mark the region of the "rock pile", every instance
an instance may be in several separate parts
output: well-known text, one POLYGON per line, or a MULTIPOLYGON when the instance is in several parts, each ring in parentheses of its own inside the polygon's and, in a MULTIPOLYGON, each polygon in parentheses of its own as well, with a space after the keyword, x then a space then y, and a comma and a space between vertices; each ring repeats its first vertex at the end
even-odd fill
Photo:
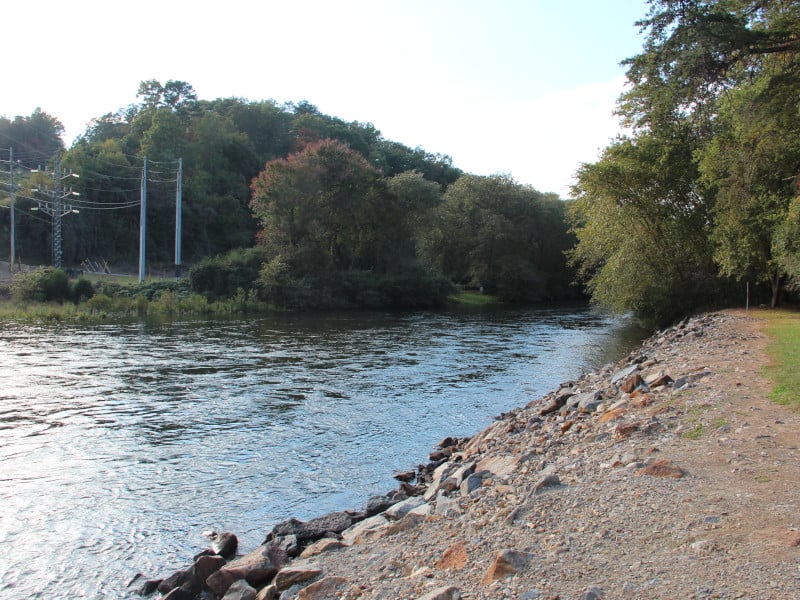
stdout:
MULTIPOLYGON (((235 535, 227 533, 217 536, 211 549, 196 557, 193 565, 161 581, 137 581, 134 585, 142 595, 158 590, 167 599, 282 599, 320 600, 330 598, 414 598, 432 600, 464 598, 544 598, 542 590, 516 575, 530 571, 532 565, 558 565, 567 554, 578 564, 590 563, 595 547, 613 548, 620 531, 611 529, 620 495, 631 495, 631 518, 643 518, 652 511, 669 512, 668 508, 639 505, 637 500, 657 485, 659 494, 673 494, 687 470, 660 455, 659 447, 686 431, 686 404, 679 395, 713 374, 708 368, 680 362, 681 346, 688 340, 699 340, 728 317, 717 313, 687 320, 650 338, 623 361, 586 375, 521 408, 500 415, 493 424, 471 438, 444 438, 429 456, 429 463, 396 475, 400 487, 386 495, 369 499, 362 510, 336 512, 305 522, 293 519, 275 525, 260 548, 235 558, 235 535), (472 557, 481 549, 491 553, 479 568, 472 557), (633 480, 660 482, 642 485, 632 494, 633 480)), ((659 597, 657 590, 641 591, 642 583, 620 582, 630 597, 659 597)), ((604 589, 587 584, 577 598, 604 598, 604 589)), ((713 552, 714 545, 698 544, 692 553, 713 552)), ((542 587, 552 586, 545 576, 542 587)))

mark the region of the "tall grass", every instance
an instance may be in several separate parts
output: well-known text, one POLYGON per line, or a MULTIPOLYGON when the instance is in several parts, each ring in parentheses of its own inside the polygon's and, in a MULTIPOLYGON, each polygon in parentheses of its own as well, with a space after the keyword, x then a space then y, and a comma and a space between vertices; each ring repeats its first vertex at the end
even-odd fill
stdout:
POLYGON ((764 370, 764 375, 774 383, 770 396, 772 400, 782 405, 788 406, 796 410, 800 410, 800 312, 785 310, 778 311, 766 311, 762 313, 767 322, 766 332, 770 340, 767 349, 767 353, 770 361, 764 370))
POLYGON ((271 307, 264 303, 248 297, 242 292, 229 299, 210 302, 203 296, 198 294, 179 294, 172 290, 165 290, 149 300, 145 294, 130 297, 122 296, 112 296, 102 293, 95 294, 92 298, 77 304, 69 303, 51 303, 0 301, 0 321, 37 322, 89 323, 148 318, 180 318, 230 315, 267 312, 271 307))

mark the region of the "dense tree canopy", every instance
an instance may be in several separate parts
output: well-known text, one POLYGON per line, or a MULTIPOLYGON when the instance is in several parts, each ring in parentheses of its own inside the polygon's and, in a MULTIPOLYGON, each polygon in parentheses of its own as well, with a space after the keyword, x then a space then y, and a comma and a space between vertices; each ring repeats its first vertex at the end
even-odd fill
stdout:
POLYGON ((386 261, 381 255, 382 230, 389 226, 388 214, 394 212, 380 186, 381 173, 369 164, 364 157, 341 142, 325 140, 309 144, 303 151, 269 162, 253 183, 252 209, 262 225, 260 239, 271 257, 279 257, 291 263, 293 272, 301 275, 339 270, 376 268, 386 261))
POLYGON ((429 263, 434 264, 458 283, 485 290, 509 300, 522 301, 542 300, 565 296, 568 278, 563 255, 573 241, 567 234, 564 224, 563 202, 519 184, 509 177, 500 175, 488 177, 464 175, 447 189, 443 202, 434 213, 422 244, 423 253, 429 263))
MULTIPOLYGON (((139 103, 96 118, 68 151, 62 148, 58 121, 38 111, 32 117, 0 121, 0 143, 21 148, 47 166, 35 177, 27 170, 27 182, 54 186, 68 172, 77 176, 74 197, 65 186, 58 189, 78 212, 63 217, 64 265, 77 267, 85 258, 119 267, 135 267, 138 257, 141 196, 147 191, 147 266, 170 266, 174 252, 176 192, 182 184, 183 259, 198 266, 191 276, 192 285, 212 298, 256 286, 267 301, 288 306, 429 306, 441 304, 454 283, 485 290, 511 301, 536 301, 574 296, 563 254, 574 239, 567 233, 563 201, 502 176, 481 177, 463 174, 447 156, 385 139, 373 125, 326 115, 308 101, 279 105, 270 101, 251 102, 236 98, 200 100, 187 82, 148 80, 138 86, 139 103)), ((35 203, 33 195, 19 193, 19 247, 24 262, 49 262, 51 240, 50 218, 30 212, 35 203)), ((0 189, 7 190, 11 180, 0 171, 0 189)))
MULTIPOLYGON (((29 117, 0 118, 0 151, 12 147, 24 170, 41 166, 52 173, 57 159, 61 166, 81 176, 72 183, 81 200, 74 202, 80 213, 63 218, 64 264, 75 267, 86 258, 102 258, 115 265, 131 265, 137 260, 139 205, 144 157, 148 159, 148 260, 154 264, 170 264, 173 252, 178 158, 183 160, 183 255, 188 262, 254 243, 257 225, 249 207, 251 182, 269 161, 284 158, 312 143, 334 138, 360 154, 387 177, 416 169, 429 181, 445 188, 461 174, 448 157, 408 147, 384 138, 370 123, 348 122, 324 114, 308 102, 280 105, 272 101, 251 102, 234 97, 200 101, 191 85, 184 81, 142 81, 138 90, 139 103, 96 118, 71 148, 65 151, 62 140, 63 128, 57 119, 38 110, 29 117)), ((47 218, 29 212, 34 203, 18 193, 18 245, 23 261, 48 263, 50 256, 50 226, 47 218)), ((0 225, 1 248, 8 248, 8 225, 0 225)), ((0 184, 8 179, 0 168, 0 184)))
POLYGON ((651 0, 650 14, 639 23, 647 35, 642 53, 626 61, 631 88, 620 99, 619 112, 634 134, 611 144, 597 164, 584 166, 579 173, 573 223, 579 243, 572 256, 597 301, 621 309, 633 309, 648 316, 665 319, 704 303, 719 302, 729 280, 771 283, 774 305, 787 278, 796 278, 797 246, 791 234, 797 231, 795 211, 800 173, 800 147, 798 140, 800 89, 800 7, 795 1, 719 0, 651 0))

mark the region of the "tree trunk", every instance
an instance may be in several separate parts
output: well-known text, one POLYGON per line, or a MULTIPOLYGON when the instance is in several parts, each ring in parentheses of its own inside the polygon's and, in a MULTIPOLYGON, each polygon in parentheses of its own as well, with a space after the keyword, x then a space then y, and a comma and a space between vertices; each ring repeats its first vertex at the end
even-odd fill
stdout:
POLYGON ((781 293, 783 284, 783 277, 778 273, 772 275, 771 281, 772 291, 771 308, 776 308, 779 306, 781 293))

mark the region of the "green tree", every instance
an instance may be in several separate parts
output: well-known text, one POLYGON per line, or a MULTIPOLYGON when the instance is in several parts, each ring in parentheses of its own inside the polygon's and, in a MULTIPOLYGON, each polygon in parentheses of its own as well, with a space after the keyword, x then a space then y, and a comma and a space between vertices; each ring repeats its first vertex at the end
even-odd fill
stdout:
POLYGON ((721 100, 715 135, 700 154, 700 164, 704 181, 716 191, 714 222, 715 257, 723 274, 737 279, 762 280, 769 282, 772 290, 772 306, 778 305, 780 290, 788 273, 786 266, 794 260, 787 232, 791 230, 789 210, 792 200, 797 197, 797 178, 800 173, 800 113, 791 105, 800 92, 800 83, 778 90, 769 77, 762 76, 750 83, 741 84, 721 100))
POLYGON ((463 174, 445 193, 444 200, 432 214, 428 227, 421 239, 421 252, 427 263, 439 269, 457 283, 482 289, 512 301, 533 301, 553 298, 553 280, 561 278, 566 271, 562 254, 569 246, 566 226, 558 201, 516 182, 508 176, 498 175, 487 177, 463 174))
POLYGON ((28 117, 16 116, 13 120, 5 117, 0 117, 0 148, 7 149, 13 146, 16 160, 20 160, 22 164, 34 167, 48 163, 65 149, 61 137, 64 132, 63 126, 59 120, 38 108, 28 117))
POLYGON ((387 190, 392 203, 385 203, 396 213, 387 219, 382 238, 385 249, 382 254, 387 260, 386 270, 398 269, 417 263, 417 249, 420 239, 426 231, 432 211, 443 201, 440 185, 426 179, 422 173, 415 171, 407 171, 386 179, 387 190))
POLYGON ((792 226, 787 211, 796 192, 791 182, 797 175, 797 103, 800 68, 800 6, 794 1, 724 0, 651 0, 649 15, 638 24, 646 34, 642 53, 625 61, 631 89, 620 98, 619 113, 633 130, 631 138, 614 142, 595 165, 585 165, 579 172, 572 223, 580 241, 571 256, 596 301, 621 310, 632 310, 663 320, 716 300, 728 277, 771 281, 775 300, 793 248, 786 237, 792 226))
POLYGON ((141 82, 137 93, 137 97, 142 97, 145 108, 158 108, 165 107, 175 110, 193 103, 197 101, 197 96, 192 86, 186 82, 173 80, 169 80, 163 85, 158 81, 153 79, 141 82))
POLYGON ((674 138, 671 143, 650 135, 640 135, 634 139, 621 139, 605 149, 599 162, 581 166, 573 192, 576 198, 570 209, 570 217, 578 242, 569 256, 596 303, 621 312, 631 310, 658 323, 668 322, 712 296, 716 287, 716 275, 709 238, 709 209, 698 186, 692 146, 686 139, 674 138))

